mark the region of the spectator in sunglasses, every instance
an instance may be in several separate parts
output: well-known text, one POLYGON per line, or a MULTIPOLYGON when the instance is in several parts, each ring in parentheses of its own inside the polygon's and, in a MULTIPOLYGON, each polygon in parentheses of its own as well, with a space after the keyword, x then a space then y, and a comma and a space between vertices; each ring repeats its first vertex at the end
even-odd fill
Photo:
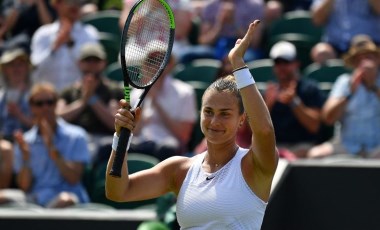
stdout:
POLYGON ((292 153, 297 157, 301 158, 305 157, 308 149, 313 146, 318 139, 318 135, 320 126, 320 111, 325 99, 323 93, 314 82, 302 78, 300 74, 300 64, 297 59, 296 47, 291 42, 281 41, 273 45, 270 51, 270 56, 274 63, 273 70, 277 78, 277 83, 268 83, 265 93, 264 98, 270 112, 276 134, 276 138, 277 144, 280 150, 280 154, 285 153, 292 153))
POLYGON ((39 83, 34 85, 31 89, 29 100, 34 121, 34 126, 24 134, 18 131, 15 135, 14 162, 14 168, 16 175, 16 184, 25 194, 25 198, 24 202, 29 202, 49 208, 61 208, 80 203, 89 202, 89 197, 84 187, 81 183, 81 180, 85 165, 89 160, 89 150, 88 150, 85 130, 77 126, 72 125, 57 117, 55 113, 56 105, 58 94, 54 86, 49 83, 39 83))

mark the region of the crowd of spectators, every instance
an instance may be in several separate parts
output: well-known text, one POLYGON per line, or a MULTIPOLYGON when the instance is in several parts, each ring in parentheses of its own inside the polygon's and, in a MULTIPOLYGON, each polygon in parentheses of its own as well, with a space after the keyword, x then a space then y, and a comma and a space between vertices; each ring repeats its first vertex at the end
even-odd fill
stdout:
MULTIPOLYGON (((299 158, 345 157, 380 158, 380 71, 380 48, 380 0, 295 0, 291 1, 257 0, 167 0, 174 10, 177 27, 172 59, 163 75, 148 95, 144 102, 145 110, 131 146, 134 151, 152 155, 160 160, 175 155, 196 154, 206 150, 202 141, 195 149, 189 149, 193 130, 197 123, 197 108, 195 88, 190 83, 175 79, 173 72, 178 64, 186 64, 195 59, 209 58, 221 61, 222 67, 218 74, 225 74, 231 71, 226 58, 226 53, 254 19, 262 20, 260 33, 256 33, 245 58, 248 62, 267 58, 273 61, 273 71, 277 81, 267 83, 262 92, 273 121, 280 156, 293 160, 299 158), (328 95, 324 94, 316 82, 303 76, 297 44, 287 41, 279 41, 266 50, 269 40, 271 25, 282 18, 285 13, 297 10, 308 11, 314 24, 323 28, 323 34, 310 50, 310 59, 321 66, 329 59, 340 60, 352 71, 339 77, 328 95), (319 142, 320 127, 326 124, 337 128, 327 142, 319 142), (176 107, 169 115, 165 106, 176 107)), ((64 0, 20 0, 16 1, 2 1, 0 24, 0 189, 17 187, 25 192, 24 201, 32 202, 45 207, 62 207, 80 202, 90 202, 89 197, 81 183, 84 168, 95 160, 108 159, 110 141, 114 131, 113 123, 119 100, 123 98, 122 83, 109 79, 105 71, 109 64, 106 49, 99 40, 101 32, 95 26, 82 22, 81 18, 104 9, 90 1, 64 0)), ((122 8, 117 9, 120 14, 119 27, 121 31, 134 0, 124 0, 122 8)), ((243 126, 239 135, 241 145, 248 148, 251 132, 247 126, 243 126)), ((0 191, 0 204, 10 200, 0 191)), ((140 94, 135 89, 132 93, 132 101, 140 94)))

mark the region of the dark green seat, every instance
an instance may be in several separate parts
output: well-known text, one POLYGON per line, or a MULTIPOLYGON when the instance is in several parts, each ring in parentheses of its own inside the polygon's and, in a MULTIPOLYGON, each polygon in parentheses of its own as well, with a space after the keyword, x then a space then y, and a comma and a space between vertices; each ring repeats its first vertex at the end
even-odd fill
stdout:
POLYGON ((273 71, 273 61, 270 59, 261 59, 257 60, 254 60, 247 63, 247 65, 256 82, 256 84, 261 93, 265 92, 267 83, 270 82, 274 82, 278 81, 273 71))
POLYGON ((119 38, 115 35, 110 33, 104 32, 103 32, 99 34, 99 41, 103 46, 106 52, 107 56, 107 62, 109 63, 113 63, 117 61, 118 61, 119 54, 120 48, 120 43, 119 38))
POLYGON ((310 11, 298 10, 294 10, 296 11, 291 11, 287 12, 279 19, 272 24, 270 28, 270 37, 275 36, 280 34, 291 33, 295 33, 302 34, 310 36, 313 40, 318 41, 321 39, 323 28, 317 26, 313 23, 312 18, 310 11))
POLYGON ((273 61, 270 59, 258 59, 260 60, 256 60, 248 62, 247 65, 256 82, 260 82, 277 81, 276 77, 273 71, 273 61))
POLYGON ((220 60, 212 59, 196 59, 186 64, 177 64, 173 72, 173 76, 176 78, 186 82, 189 81, 200 81, 205 82, 209 84, 215 80, 218 72, 221 67, 222 64, 220 60))
POLYGON ((123 82, 123 76, 121 64, 118 62, 114 62, 107 66, 105 70, 105 74, 108 79, 119 82, 123 82))
MULTIPOLYGON (((99 203, 108 205, 117 209, 129 209, 144 208, 155 209, 156 199, 152 199, 139 201, 129 202, 123 202, 121 203, 108 200, 105 195, 105 176, 107 165, 107 161, 97 165, 97 167, 93 169, 93 180, 94 182, 91 197, 91 201, 95 203, 99 203)), ((127 163, 128 165, 128 170, 130 174, 143 170, 150 168, 159 163, 159 160, 154 157, 147 155, 139 153, 128 153, 127 163)))
POLYGON ((104 10, 95 13, 86 15, 82 18, 82 22, 85 23, 92 25, 96 28, 97 28, 99 32, 104 32, 112 34, 116 36, 119 40, 120 42, 121 35, 121 31, 119 25, 120 11, 116 10, 104 10))
POLYGON ((344 64, 342 60, 338 59, 331 59, 333 60, 328 60, 322 65, 315 63, 311 64, 304 69, 303 74, 305 78, 313 79, 314 81, 318 82, 320 89, 327 93, 330 91, 333 85, 336 80, 340 75, 345 73, 349 73, 351 70, 347 68, 344 64))

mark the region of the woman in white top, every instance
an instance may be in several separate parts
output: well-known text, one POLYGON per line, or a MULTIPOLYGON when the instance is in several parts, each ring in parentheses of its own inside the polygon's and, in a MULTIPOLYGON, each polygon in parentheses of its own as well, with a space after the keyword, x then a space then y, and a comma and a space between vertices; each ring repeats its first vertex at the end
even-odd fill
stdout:
MULTIPOLYGON (((212 84, 203 95, 201 113, 201 128, 207 140, 208 151, 193 157, 176 156, 163 161, 152 168, 129 175, 126 164, 124 163, 121 179, 109 176, 109 172, 115 156, 115 150, 112 150, 107 169, 106 178, 106 195, 109 199, 120 202, 142 200, 158 197, 169 192, 174 192, 177 196, 177 218, 182 229, 260 229, 269 197, 273 177, 277 166, 278 156, 275 146, 275 139, 274 130, 268 110, 243 59, 244 54, 248 47, 259 21, 252 22, 244 38, 238 40, 228 56, 234 70, 232 75, 221 79, 212 84), (252 131, 252 146, 248 149, 240 148, 235 141, 237 131, 247 118, 252 131)), ((140 108, 136 109, 134 117, 130 111, 126 109, 128 105, 123 99, 120 104, 121 108, 115 116, 115 132, 113 149, 116 148, 121 126, 132 130, 142 114, 140 108)))

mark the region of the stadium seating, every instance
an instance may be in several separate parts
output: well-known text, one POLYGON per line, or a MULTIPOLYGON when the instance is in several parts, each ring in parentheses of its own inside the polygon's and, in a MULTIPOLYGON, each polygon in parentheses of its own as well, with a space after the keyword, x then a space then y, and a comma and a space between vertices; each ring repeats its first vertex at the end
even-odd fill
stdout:
POLYGON ((114 10, 102 10, 104 11, 100 11, 93 14, 89 14, 85 16, 82 18, 82 22, 85 23, 90 24, 97 28, 99 32, 104 32, 109 33, 114 35, 118 38, 120 39, 121 35, 121 31, 119 27, 119 25, 120 11, 114 10))
POLYGON ((111 80, 119 82, 123 82, 123 76, 121 64, 119 62, 115 62, 110 64, 106 67, 105 74, 110 80, 111 80))
POLYGON ((340 75, 345 73, 349 73, 351 70, 347 68, 344 64, 342 60, 338 59, 330 59, 332 60, 328 60, 322 65, 315 63, 311 64, 304 69, 303 73, 304 77, 315 80, 319 85, 320 89, 327 93, 331 90, 333 84, 340 75))
MULTIPOLYGON (((115 202, 108 200, 105 196, 105 177, 107 162, 103 162, 95 167, 92 172, 93 184, 92 192, 90 195, 92 202, 97 203, 108 205, 117 209, 127 209, 146 208, 150 209, 155 208, 156 200, 158 199, 151 199, 147 200, 130 202, 120 203, 115 202)), ((135 172, 150 168, 157 164, 160 161, 154 157, 147 155, 139 153, 128 153, 127 163, 128 165, 128 172, 131 174, 135 172)))
POLYGON ((254 60, 247 63, 247 65, 251 73, 254 77, 255 78, 256 84, 260 92, 264 92, 266 88, 266 83, 270 81, 274 81, 273 82, 277 81, 276 77, 273 72, 273 61, 270 59, 261 59, 257 60, 254 60))
POLYGON ((220 60, 212 59, 196 59, 186 64, 177 64, 177 65, 173 72, 173 76, 176 78, 186 82, 189 81, 201 81, 206 83, 209 84, 215 80, 217 73, 219 70, 222 64, 220 60))
POLYGON ((309 11, 299 10, 294 10, 296 11, 291 11, 284 13, 283 17, 273 23, 270 29, 270 37, 277 35, 288 33, 296 33, 300 34, 307 35, 313 39, 313 40, 318 41, 321 39, 323 28, 317 26, 313 24, 311 14, 309 11))

